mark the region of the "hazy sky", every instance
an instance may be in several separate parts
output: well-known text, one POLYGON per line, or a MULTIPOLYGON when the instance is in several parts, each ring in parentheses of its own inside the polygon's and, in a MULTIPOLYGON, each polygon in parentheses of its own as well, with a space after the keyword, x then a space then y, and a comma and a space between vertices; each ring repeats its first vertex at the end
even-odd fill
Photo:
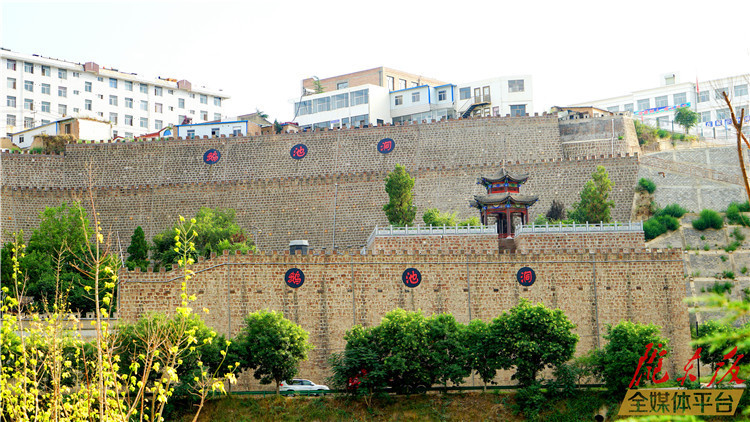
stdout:
POLYGON ((188 79, 195 85, 222 90, 233 98, 225 104, 229 115, 251 112, 258 108, 281 121, 293 118, 293 102, 300 95, 300 80, 314 75, 323 78, 382 65, 455 83, 513 74, 532 74, 536 113, 552 107, 624 94, 630 91, 658 86, 662 73, 678 72, 680 81, 702 80, 750 72, 750 44, 747 27, 750 1, 573 1, 369 1, 87 1, 81 2, 0 0, 1 25, 0 46, 14 51, 80 62, 94 61, 103 66, 144 75, 188 79))

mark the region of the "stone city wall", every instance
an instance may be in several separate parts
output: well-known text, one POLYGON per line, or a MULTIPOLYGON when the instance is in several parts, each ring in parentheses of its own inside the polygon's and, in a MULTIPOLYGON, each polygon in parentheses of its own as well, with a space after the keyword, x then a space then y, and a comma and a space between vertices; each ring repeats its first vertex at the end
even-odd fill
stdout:
POLYGON ((644 249, 644 233, 641 231, 637 232, 586 233, 524 233, 517 235, 514 239, 516 247, 519 251, 564 250, 567 249, 592 249, 621 248, 638 250, 644 249))
MULTIPOLYGON (((384 314, 393 309, 421 310, 426 314, 449 312, 462 324, 478 318, 488 322, 524 299, 562 310, 576 325, 575 331, 580 337, 577 351, 579 355, 604 344, 605 325, 627 320, 660 325, 674 351, 673 359, 664 363, 671 374, 676 374, 691 355, 687 305, 682 301, 686 294, 681 251, 609 250, 498 254, 494 248, 474 253, 422 249, 417 251, 340 255, 313 251, 307 256, 283 254, 225 255, 199 262, 191 269, 196 272, 188 284, 189 294, 197 294, 193 309, 211 308, 209 314, 201 314, 208 324, 222 333, 234 335, 241 329, 244 315, 260 309, 277 310, 309 332, 314 348, 302 366, 300 376, 322 382, 329 375, 328 356, 345 348, 344 334, 356 324, 367 326, 378 325, 384 314), (296 289, 289 288, 282 279, 289 268, 298 268, 305 273, 304 285, 296 289), (412 266, 422 273, 421 285, 408 289, 402 282, 402 272, 412 266), (523 287, 516 280, 516 272, 526 265, 537 273, 533 286, 523 287)), ((120 274, 119 318, 130 321, 150 311, 169 312, 179 305, 181 271, 140 273, 123 270, 120 274)), ((507 372, 498 378, 499 382, 509 383, 507 372)))

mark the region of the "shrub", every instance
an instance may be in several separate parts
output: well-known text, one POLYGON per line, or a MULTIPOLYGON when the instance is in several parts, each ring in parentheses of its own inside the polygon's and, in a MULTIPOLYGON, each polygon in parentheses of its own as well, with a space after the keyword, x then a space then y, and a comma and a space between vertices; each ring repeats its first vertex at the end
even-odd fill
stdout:
POLYGON ((643 226, 645 238, 647 240, 651 240, 659 236, 667 231, 667 230, 664 224, 656 218, 651 218, 645 222, 643 226))
POLYGON ((703 248, 705 251, 709 251, 710 250, 710 246, 709 244, 705 244, 703 248))
POLYGON ((546 214, 546 218, 552 221, 560 221, 565 219, 565 207, 563 202, 555 200, 553 200, 549 210, 546 214))
POLYGON ((722 278, 731 279, 735 279, 735 275, 733 271, 725 270, 724 270, 722 274, 722 278))
POLYGON ((659 216, 666 215, 671 216, 677 218, 681 218, 688 211, 682 207, 678 204, 671 204, 658 211, 656 215, 659 216))
MULTIPOLYGON (((607 325, 604 337, 608 342, 605 347, 594 352, 592 359, 596 371, 604 381, 606 388, 614 395, 621 395, 628 387, 636 371, 639 360, 647 350, 646 345, 650 343, 660 350, 668 350, 667 344, 669 340, 660 336, 660 327, 656 325, 635 323, 628 321, 622 321, 615 326, 607 325)), ((637 386, 644 385, 647 381, 647 376, 642 376, 637 386)), ((644 372, 647 368, 641 368, 644 372)))
POLYGON ((453 226, 457 224, 455 220, 457 213, 442 212, 436 208, 431 208, 424 213, 422 217, 423 220, 426 225, 439 226, 453 226))
POLYGON ((705 209, 700 212, 700 217, 692 222, 693 226, 696 230, 705 230, 709 228, 718 229, 723 228, 723 219, 719 213, 713 210, 705 209))
POLYGON ((731 235, 734 236, 737 241, 744 241, 746 237, 745 236, 739 228, 735 228, 732 233, 731 235))
POLYGON ((741 213, 740 208, 740 204, 731 203, 726 211, 726 216, 728 221, 733 224, 741 225, 750 227, 750 218, 741 213))
POLYGON ((530 420, 535 420, 540 410, 548 403, 542 391, 542 385, 538 381, 517 390, 515 397, 516 401, 516 405, 514 409, 516 413, 523 413, 526 418, 530 420))
POLYGON ((669 132, 667 130, 661 129, 657 129, 656 131, 656 135, 660 138, 666 138, 669 136, 669 132))
POLYGON ((458 225, 462 227, 471 226, 480 226, 481 224, 479 217, 475 216, 473 216, 465 220, 459 222, 458 225))
POLYGON ((729 253, 734 251, 742 244, 738 241, 734 241, 724 247, 724 250, 729 253))
POLYGON ((743 266, 740 271, 743 275, 747 273, 748 272, 748 268, 747 266, 743 266))
POLYGON ((685 135, 680 133, 672 133, 671 138, 677 140, 683 140, 685 139, 685 135))
POLYGON ((668 231, 673 231, 678 229, 680 225, 679 220, 676 218, 672 216, 668 215, 664 215, 657 217, 657 220, 665 226, 668 231))
POLYGON ((648 194, 652 194, 654 193, 656 189, 656 185, 652 180, 645 178, 641 178, 638 183, 638 190, 642 192, 644 191, 650 193, 648 194))

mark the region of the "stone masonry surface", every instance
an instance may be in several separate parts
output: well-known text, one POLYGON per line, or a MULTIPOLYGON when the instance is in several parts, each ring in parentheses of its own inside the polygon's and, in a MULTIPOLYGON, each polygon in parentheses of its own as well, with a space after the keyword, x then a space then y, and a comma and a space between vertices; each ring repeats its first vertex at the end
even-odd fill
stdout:
POLYGON ((65 155, 55 156, 2 153, 2 239, 21 229, 28 237, 38 225, 38 214, 46 207, 85 197, 90 172, 95 203, 106 229, 110 229, 125 250, 135 227, 141 225, 149 239, 172 224, 179 215, 193 216, 201 206, 236 209, 238 222, 263 250, 284 249, 292 239, 308 239, 313 248, 332 247, 334 202, 336 206, 336 247, 350 247, 363 244, 375 225, 387 225, 382 207, 387 201, 383 180, 396 163, 404 164, 415 178, 414 199, 419 218, 428 207, 456 213, 462 219, 477 215, 467 202, 483 190, 475 182, 478 176, 495 172, 504 164, 508 170, 532 174, 523 191, 541 197, 530 211, 532 216, 545 213, 553 199, 562 200, 567 207, 577 200, 579 191, 599 164, 606 167, 615 185, 612 195, 616 204, 612 218, 621 221, 629 221, 638 171, 638 156, 583 158, 564 157, 557 119, 551 116, 534 117, 469 119, 436 123, 236 138, 68 145, 65 155), (387 137, 395 139, 396 149, 386 156, 375 151, 379 140, 387 137), (300 142, 309 146, 308 156, 301 160, 291 160, 288 150, 300 142), (222 152, 220 162, 206 166, 202 154, 212 147, 222 152))
MULTIPOLYGON (((236 334, 241 328, 244 315, 260 309, 277 310, 309 332, 315 348, 301 367, 300 376, 321 381, 329 374, 327 357, 345 347, 344 334, 356 324, 367 326, 377 325, 385 313, 395 308, 421 310, 427 314, 450 312, 463 324, 475 318, 489 321, 520 302, 521 298, 562 310, 576 325, 575 332, 581 337, 576 351, 579 355, 604 344, 605 325, 627 320, 660 325, 675 353, 665 366, 671 374, 677 373, 691 355, 687 305, 682 301, 686 294, 681 251, 629 250, 575 250, 536 253, 498 254, 496 248, 469 253, 465 251, 421 249, 390 252, 372 251, 366 255, 319 254, 316 250, 307 256, 283 254, 225 255, 196 263, 192 269, 195 273, 188 286, 189 294, 197 294, 193 309, 210 308, 210 313, 203 316, 208 324, 223 333, 236 334), (288 288, 283 280, 284 272, 293 266, 305 272, 305 284, 297 289, 288 288), (403 271, 410 266, 419 269, 422 275, 422 283, 416 288, 406 288, 401 279, 403 271), (516 272, 526 265, 536 271, 536 283, 524 288, 516 280, 516 272)), ((141 273, 122 270, 120 276, 119 318, 130 321, 149 311, 171 312, 178 305, 182 271, 141 273)), ((509 373, 498 376, 498 382, 509 383, 509 373)))

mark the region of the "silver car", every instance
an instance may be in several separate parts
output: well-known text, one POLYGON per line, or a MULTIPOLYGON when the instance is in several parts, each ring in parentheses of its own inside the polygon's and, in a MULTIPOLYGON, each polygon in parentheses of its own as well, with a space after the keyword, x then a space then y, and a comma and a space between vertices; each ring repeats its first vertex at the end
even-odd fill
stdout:
POLYGON ((319 394, 325 391, 329 390, 329 386, 316 384, 309 380, 303 379, 294 379, 290 381, 281 381, 279 391, 282 392, 292 392, 292 396, 296 392, 300 392, 303 394, 319 394))

